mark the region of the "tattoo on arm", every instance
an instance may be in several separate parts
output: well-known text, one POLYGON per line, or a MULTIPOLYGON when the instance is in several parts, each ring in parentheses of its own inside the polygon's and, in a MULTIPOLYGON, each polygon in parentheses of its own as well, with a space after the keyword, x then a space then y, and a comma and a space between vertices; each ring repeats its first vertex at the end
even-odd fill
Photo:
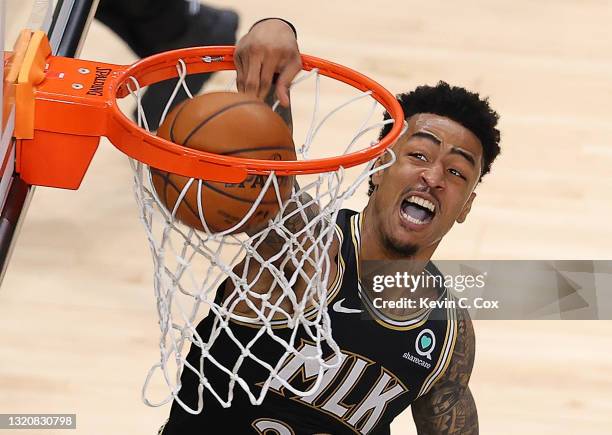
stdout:
POLYGON ((477 435, 479 432, 476 406, 468 385, 473 366, 475 353, 475 340, 472 322, 466 310, 458 310, 458 334, 451 361, 446 373, 438 380, 427 394, 415 401, 412 405, 413 416, 419 435, 449 435, 453 434, 470 435, 477 435))
MULTIPOLYGON (((298 205, 294 202, 290 203, 284 211, 284 215, 292 214, 289 218, 285 219, 283 226, 292 234, 296 234, 317 217, 319 213, 319 207, 316 201, 313 201, 311 196, 306 192, 302 192, 299 198, 298 205), (302 208, 302 212, 294 212, 298 207, 302 208)), ((274 231, 270 231, 262 243, 269 248, 276 249, 276 253, 287 240, 274 231)), ((318 223, 312 230, 313 236, 317 237, 320 231, 318 223)), ((299 191, 299 185, 294 181, 296 191, 299 191)))

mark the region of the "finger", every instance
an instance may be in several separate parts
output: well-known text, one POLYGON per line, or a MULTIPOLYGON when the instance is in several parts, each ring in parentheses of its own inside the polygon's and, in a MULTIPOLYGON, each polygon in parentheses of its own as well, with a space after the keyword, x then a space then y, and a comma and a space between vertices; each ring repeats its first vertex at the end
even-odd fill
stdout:
POLYGON ((242 56, 238 55, 239 56, 235 56, 234 60, 236 71, 236 87, 239 92, 244 92, 245 83, 244 83, 247 71, 245 67, 245 63, 242 59, 242 56))
POLYGON ((248 46, 249 48, 248 38, 245 36, 239 40, 237 44, 233 55, 236 72, 236 87, 239 92, 244 92, 244 88, 246 76, 248 72, 248 64, 249 53, 248 46))
POLYGON ((250 57, 248 61, 248 69, 245 76, 244 92, 250 95, 257 96, 259 87, 260 79, 260 75, 262 64, 262 56, 256 56, 254 57, 250 57))
POLYGON ((268 95, 273 79, 274 74, 278 66, 278 61, 270 59, 265 59, 262 65, 260 76, 260 80, 258 94, 259 99, 265 99, 268 95))
POLYGON ((290 63, 284 68, 280 74, 276 84, 276 93, 281 105, 288 108, 290 102, 289 95, 289 88, 293 79, 301 71, 302 67, 301 60, 299 61, 294 61, 290 63))

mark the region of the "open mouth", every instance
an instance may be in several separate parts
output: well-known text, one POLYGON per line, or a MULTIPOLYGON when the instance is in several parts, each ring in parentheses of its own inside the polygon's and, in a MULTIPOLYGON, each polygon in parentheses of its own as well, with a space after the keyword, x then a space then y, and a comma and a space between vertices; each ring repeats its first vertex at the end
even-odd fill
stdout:
POLYGON ((404 219, 416 225, 424 225, 430 222, 435 215, 436 209, 436 205, 429 200, 413 195, 402 201, 400 212, 404 219))

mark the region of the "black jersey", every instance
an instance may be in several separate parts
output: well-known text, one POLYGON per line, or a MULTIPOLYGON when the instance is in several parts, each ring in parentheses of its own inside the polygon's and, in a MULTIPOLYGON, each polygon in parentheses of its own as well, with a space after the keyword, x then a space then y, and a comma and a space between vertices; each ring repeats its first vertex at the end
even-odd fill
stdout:
MULTIPOLYGON (((409 320, 395 320, 374 309, 371 300, 360 287, 358 272, 361 214, 341 209, 337 223, 337 230, 341 243, 336 280, 330 287, 328 309, 334 338, 344 357, 340 366, 326 371, 316 392, 306 398, 295 395, 277 381, 272 381, 261 405, 252 405, 243 390, 237 386, 234 390, 231 407, 223 408, 212 394, 204 387, 203 411, 199 414, 188 413, 175 401, 163 435, 220 434, 276 434, 280 435, 347 434, 389 434, 391 421, 420 396, 427 393, 448 367, 457 335, 456 312, 451 303, 417 313, 409 320)), ((232 337, 219 337, 209 352, 222 364, 231 368, 240 354, 233 340, 246 344, 256 335, 261 327, 233 322, 231 326, 232 337)), ((291 355, 279 370, 279 375, 293 386, 304 391, 313 384, 317 371, 316 364, 311 365, 291 355)), ((183 370, 179 398, 193 409, 197 408, 199 379, 191 370, 183 370)), ((284 349, 274 341, 263 336, 252 346, 251 352, 271 365, 280 359, 284 349)), ((227 395, 229 375, 216 365, 204 359, 204 371, 206 379, 223 398, 227 395)), ((237 373, 251 386, 262 385, 270 373, 253 360, 245 360, 237 373)), ((208 316, 196 329, 203 339, 209 336, 214 316, 208 316)), ((201 349, 193 344, 186 361, 199 368, 201 349)), ((315 345, 306 338, 300 338, 296 347, 303 355, 313 351, 315 345)), ((276 325, 273 333, 290 335, 290 328, 276 325)), ((427 267, 429 273, 439 273, 430 262, 427 267)), ((451 297, 442 289, 441 298, 451 297)))

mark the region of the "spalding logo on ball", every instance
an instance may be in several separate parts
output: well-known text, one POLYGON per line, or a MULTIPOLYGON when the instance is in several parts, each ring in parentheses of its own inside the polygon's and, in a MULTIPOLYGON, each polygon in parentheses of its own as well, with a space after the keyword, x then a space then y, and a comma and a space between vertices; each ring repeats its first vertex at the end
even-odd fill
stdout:
MULTIPOLYGON (((157 135, 163 138, 190 148, 223 155, 264 160, 296 160, 295 148, 290 131, 280 116, 272 111, 264 102, 244 94, 229 92, 215 92, 201 95, 185 101, 170 112, 159 128, 157 135)), ((251 175, 238 184, 204 181, 201 190, 202 212, 210 232, 220 232, 232 228, 246 216, 266 183, 267 175, 251 175)), ((176 202, 190 178, 151 168, 152 182, 160 200, 170 212, 174 209, 176 202)), ((274 187, 271 183, 258 206, 249 219, 233 232, 252 232, 261 228, 279 212, 279 204, 274 187)), ((175 217, 186 225, 204 231, 198 212, 198 181, 194 180, 178 207, 175 217)), ((278 178, 280 198, 284 201, 292 194, 293 177, 287 176, 278 178)))

